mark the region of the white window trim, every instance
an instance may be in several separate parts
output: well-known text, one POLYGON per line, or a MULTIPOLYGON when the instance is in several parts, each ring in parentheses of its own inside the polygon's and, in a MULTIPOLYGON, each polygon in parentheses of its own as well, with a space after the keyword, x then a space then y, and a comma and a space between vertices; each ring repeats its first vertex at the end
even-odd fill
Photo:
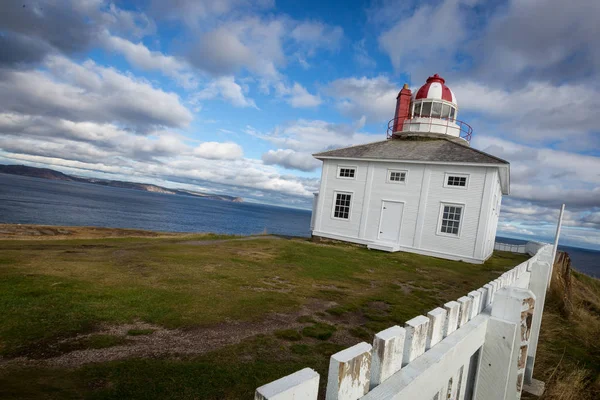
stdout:
POLYGON ((387 172, 386 179, 386 183, 397 184, 406 185, 406 181, 408 180, 408 172, 407 170, 399 169, 388 169, 387 172), (404 173, 405 177, 404 181, 394 181, 390 179, 391 173, 393 172, 397 172, 404 173))
POLYGON ((335 220, 342 221, 351 221, 352 217, 352 213, 354 198, 354 192, 352 191, 342 191, 334 190, 333 193, 331 212, 330 218, 335 220), (335 208, 336 204, 337 194, 347 194, 351 195, 350 205, 349 210, 349 214, 347 219, 343 218, 335 217, 335 208))
POLYGON ((437 228, 436 229, 436 235, 441 236, 460 239, 465 219, 465 210, 466 208, 465 203, 449 202, 441 202, 440 205, 437 228), (444 208, 446 206, 457 206, 462 208, 461 214, 461 218, 459 222, 459 227, 458 234, 445 233, 441 231, 444 208))
POLYGON ((458 173, 451 173, 447 172, 446 174, 445 172, 444 183, 444 188, 458 189, 463 190, 467 190, 469 186, 470 180, 470 174, 458 173), (448 185, 448 180, 450 176, 455 177, 464 177, 466 178, 466 182, 465 186, 460 186, 448 185))
POLYGON ((358 170, 357 166, 353 165, 338 165, 337 167, 336 178, 339 179, 351 180, 355 180, 358 172, 358 170), (354 177, 344 177, 340 176, 340 172, 342 168, 347 169, 354 169, 354 177))

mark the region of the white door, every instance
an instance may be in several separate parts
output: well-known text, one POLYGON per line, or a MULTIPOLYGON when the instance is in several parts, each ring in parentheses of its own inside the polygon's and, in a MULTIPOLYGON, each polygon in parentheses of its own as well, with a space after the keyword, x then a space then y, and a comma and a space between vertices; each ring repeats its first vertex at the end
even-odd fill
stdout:
POLYGON ((404 204, 400 202, 388 201, 383 201, 382 206, 378 239, 386 241, 395 242, 399 242, 399 236, 404 204))

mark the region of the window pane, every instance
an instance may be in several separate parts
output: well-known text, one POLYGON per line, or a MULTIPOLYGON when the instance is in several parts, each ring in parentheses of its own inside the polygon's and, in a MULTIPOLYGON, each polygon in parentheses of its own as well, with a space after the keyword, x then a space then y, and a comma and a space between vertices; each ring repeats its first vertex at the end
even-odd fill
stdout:
POLYGON ((424 102, 422 106, 422 111, 421 116, 426 117, 430 117, 431 115, 431 102, 424 102))
POLYGON ((440 118, 441 116, 442 104, 438 102, 433 102, 432 107, 431 116, 435 118, 440 118))
POLYGON ((450 106, 446 104, 444 104, 442 108, 441 118, 448 118, 449 116, 450 110, 450 106))
POLYGON ((455 109, 452 107, 451 106, 450 113, 450 119, 454 119, 455 117, 455 109))
POLYGON ((420 103, 416 103, 414 109, 414 115, 415 117, 419 117, 421 114, 421 103, 419 102, 420 103))

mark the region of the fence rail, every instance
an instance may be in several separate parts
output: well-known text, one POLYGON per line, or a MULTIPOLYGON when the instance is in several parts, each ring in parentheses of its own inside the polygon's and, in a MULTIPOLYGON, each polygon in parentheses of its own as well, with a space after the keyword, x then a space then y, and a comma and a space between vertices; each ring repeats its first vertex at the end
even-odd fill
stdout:
MULTIPOLYGON (((499 277, 462 297, 406 322, 403 327, 394 326, 376 334, 372 344, 362 342, 331 356, 325 400, 390 400, 394 399, 457 400, 469 399, 502 400, 519 398, 524 384, 531 382, 545 296, 551 272, 552 246, 543 243, 531 242, 506 251, 533 254, 530 259, 503 274, 499 277)), ((255 394, 255 400, 317 400, 319 374, 307 368, 258 388, 255 394)))

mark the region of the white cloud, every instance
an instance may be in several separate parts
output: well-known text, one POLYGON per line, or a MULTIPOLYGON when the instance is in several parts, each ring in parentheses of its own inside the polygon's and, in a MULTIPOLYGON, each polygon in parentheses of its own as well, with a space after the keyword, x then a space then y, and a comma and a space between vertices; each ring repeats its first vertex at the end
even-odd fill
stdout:
POLYGON ((594 131, 598 129, 596 110, 600 109, 600 97, 596 86, 588 84, 568 84, 554 85, 548 82, 531 82, 520 88, 513 90, 499 89, 471 81, 461 81, 451 85, 457 97, 460 109, 469 111, 478 112, 500 123, 505 135, 512 135, 526 141, 532 142, 538 140, 573 140, 574 136, 587 135, 589 131, 594 131))
POLYGON ((275 79, 279 78, 278 66, 285 64, 285 57, 282 47, 282 38, 286 31, 284 22, 278 19, 264 20, 254 17, 247 17, 240 20, 225 23, 217 28, 201 36, 197 45, 190 52, 188 56, 191 63, 197 67, 214 75, 231 75, 244 68, 260 76, 275 79))
POLYGON ((303 108, 316 107, 322 103, 320 96, 310 94, 306 88, 296 82, 291 87, 287 87, 282 81, 275 84, 275 89, 278 95, 284 97, 286 102, 295 108, 303 108))
POLYGON ((479 136, 473 141, 473 145, 485 151, 510 161, 512 170, 511 197, 547 205, 555 206, 564 202, 573 207, 581 208, 600 207, 600 158, 544 148, 526 146, 505 140, 483 136, 479 136))
POLYGON ((547 0, 543 1, 512 1, 501 11, 494 13, 489 20, 473 55, 477 63, 477 72, 491 82, 495 80, 505 81, 510 80, 527 81, 533 76, 558 83, 568 81, 578 81, 589 82, 590 74, 597 77, 600 72, 600 51, 596 38, 600 36, 600 26, 597 21, 600 14, 600 3, 595 0, 572 0, 567 5, 561 0, 547 0))
POLYGON ((363 77, 359 78, 354 77, 350 78, 339 79, 329 83, 325 90, 327 94, 337 99, 336 105, 343 114, 353 118, 356 118, 364 115, 369 122, 380 122, 387 121, 393 118, 396 102, 396 97, 400 89, 385 76, 379 76, 374 78, 363 77))
POLYGON ((413 78, 417 83, 425 79, 432 71, 452 64, 456 48, 465 41, 469 22, 465 18, 465 13, 460 10, 467 5, 459 0, 444 0, 439 4, 435 5, 419 3, 415 6, 414 11, 400 14, 398 19, 392 27, 381 34, 379 38, 379 43, 382 50, 387 53, 396 70, 408 71, 413 74, 413 78))
POLYGON ((268 165, 278 165, 288 169, 297 170, 308 172, 313 171, 320 167, 321 163, 320 161, 315 159, 310 153, 299 152, 289 149, 279 149, 277 150, 270 150, 262 155, 263 162, 268 165))
POLYGON ((204 142, 198 146, 193 150, 193 154, 206 159, 217 160, 217 159, 224 160, 232 160, 241 159, 243 156, 243 150, 241 146, 236 143, 230 142, 223 143, 215 142, 204 142))
POLYGON ((173 56, 168 56, 156 51, 151 51, 142 43, 134 43, 128 40, 118 37, 105 34, 102 39, 103 45, 109 50, 122 54, 130 64, 145 70, 157 70, 174 79, 183 87, 189 89, 195 88, 198 84, 197 80, 189 70, 187 63, 173 56))
POLYGON ((335 124, 320 120, 298 120, 277 127, 272 131, 266 134, 258 132, 251 127, 246 128, 246 133, 258 137, 271 143, 281 149, 289 149, 303 153, 311 153, 339 147, 344 147, 376 141, 379 139, 385 140, 385 134, 377 135, 372 135, 358 132, 364 125, 364 118, 351 125, 347 124, 335 124))
POLYGON ((0 99, 0 110, 28 115, 37 115, 56 116, 75 121, 117 122, 135 127, 147 127, 157 125, 176 127, 186 127, 193 118, 190 111, 180 103, 180 99, 176 94, 163 91, 154 87, 146 81, 122 74, 114 69, 101 67, 90 61, 80 65, 61 57, 49 56, 46 65, 49 72, 5 70, 0 72, 0 90, 3 94, 0 99))
POLYGON ((223 76, 214 79, 202 90, 192 96, 192 102, 196 103, 200 101, 205 100, 220 98, 228 102, 237 107, 249 107, 258 108, 253 100, 246 97, 244 88, 235 82, 234 76, 223 76))

